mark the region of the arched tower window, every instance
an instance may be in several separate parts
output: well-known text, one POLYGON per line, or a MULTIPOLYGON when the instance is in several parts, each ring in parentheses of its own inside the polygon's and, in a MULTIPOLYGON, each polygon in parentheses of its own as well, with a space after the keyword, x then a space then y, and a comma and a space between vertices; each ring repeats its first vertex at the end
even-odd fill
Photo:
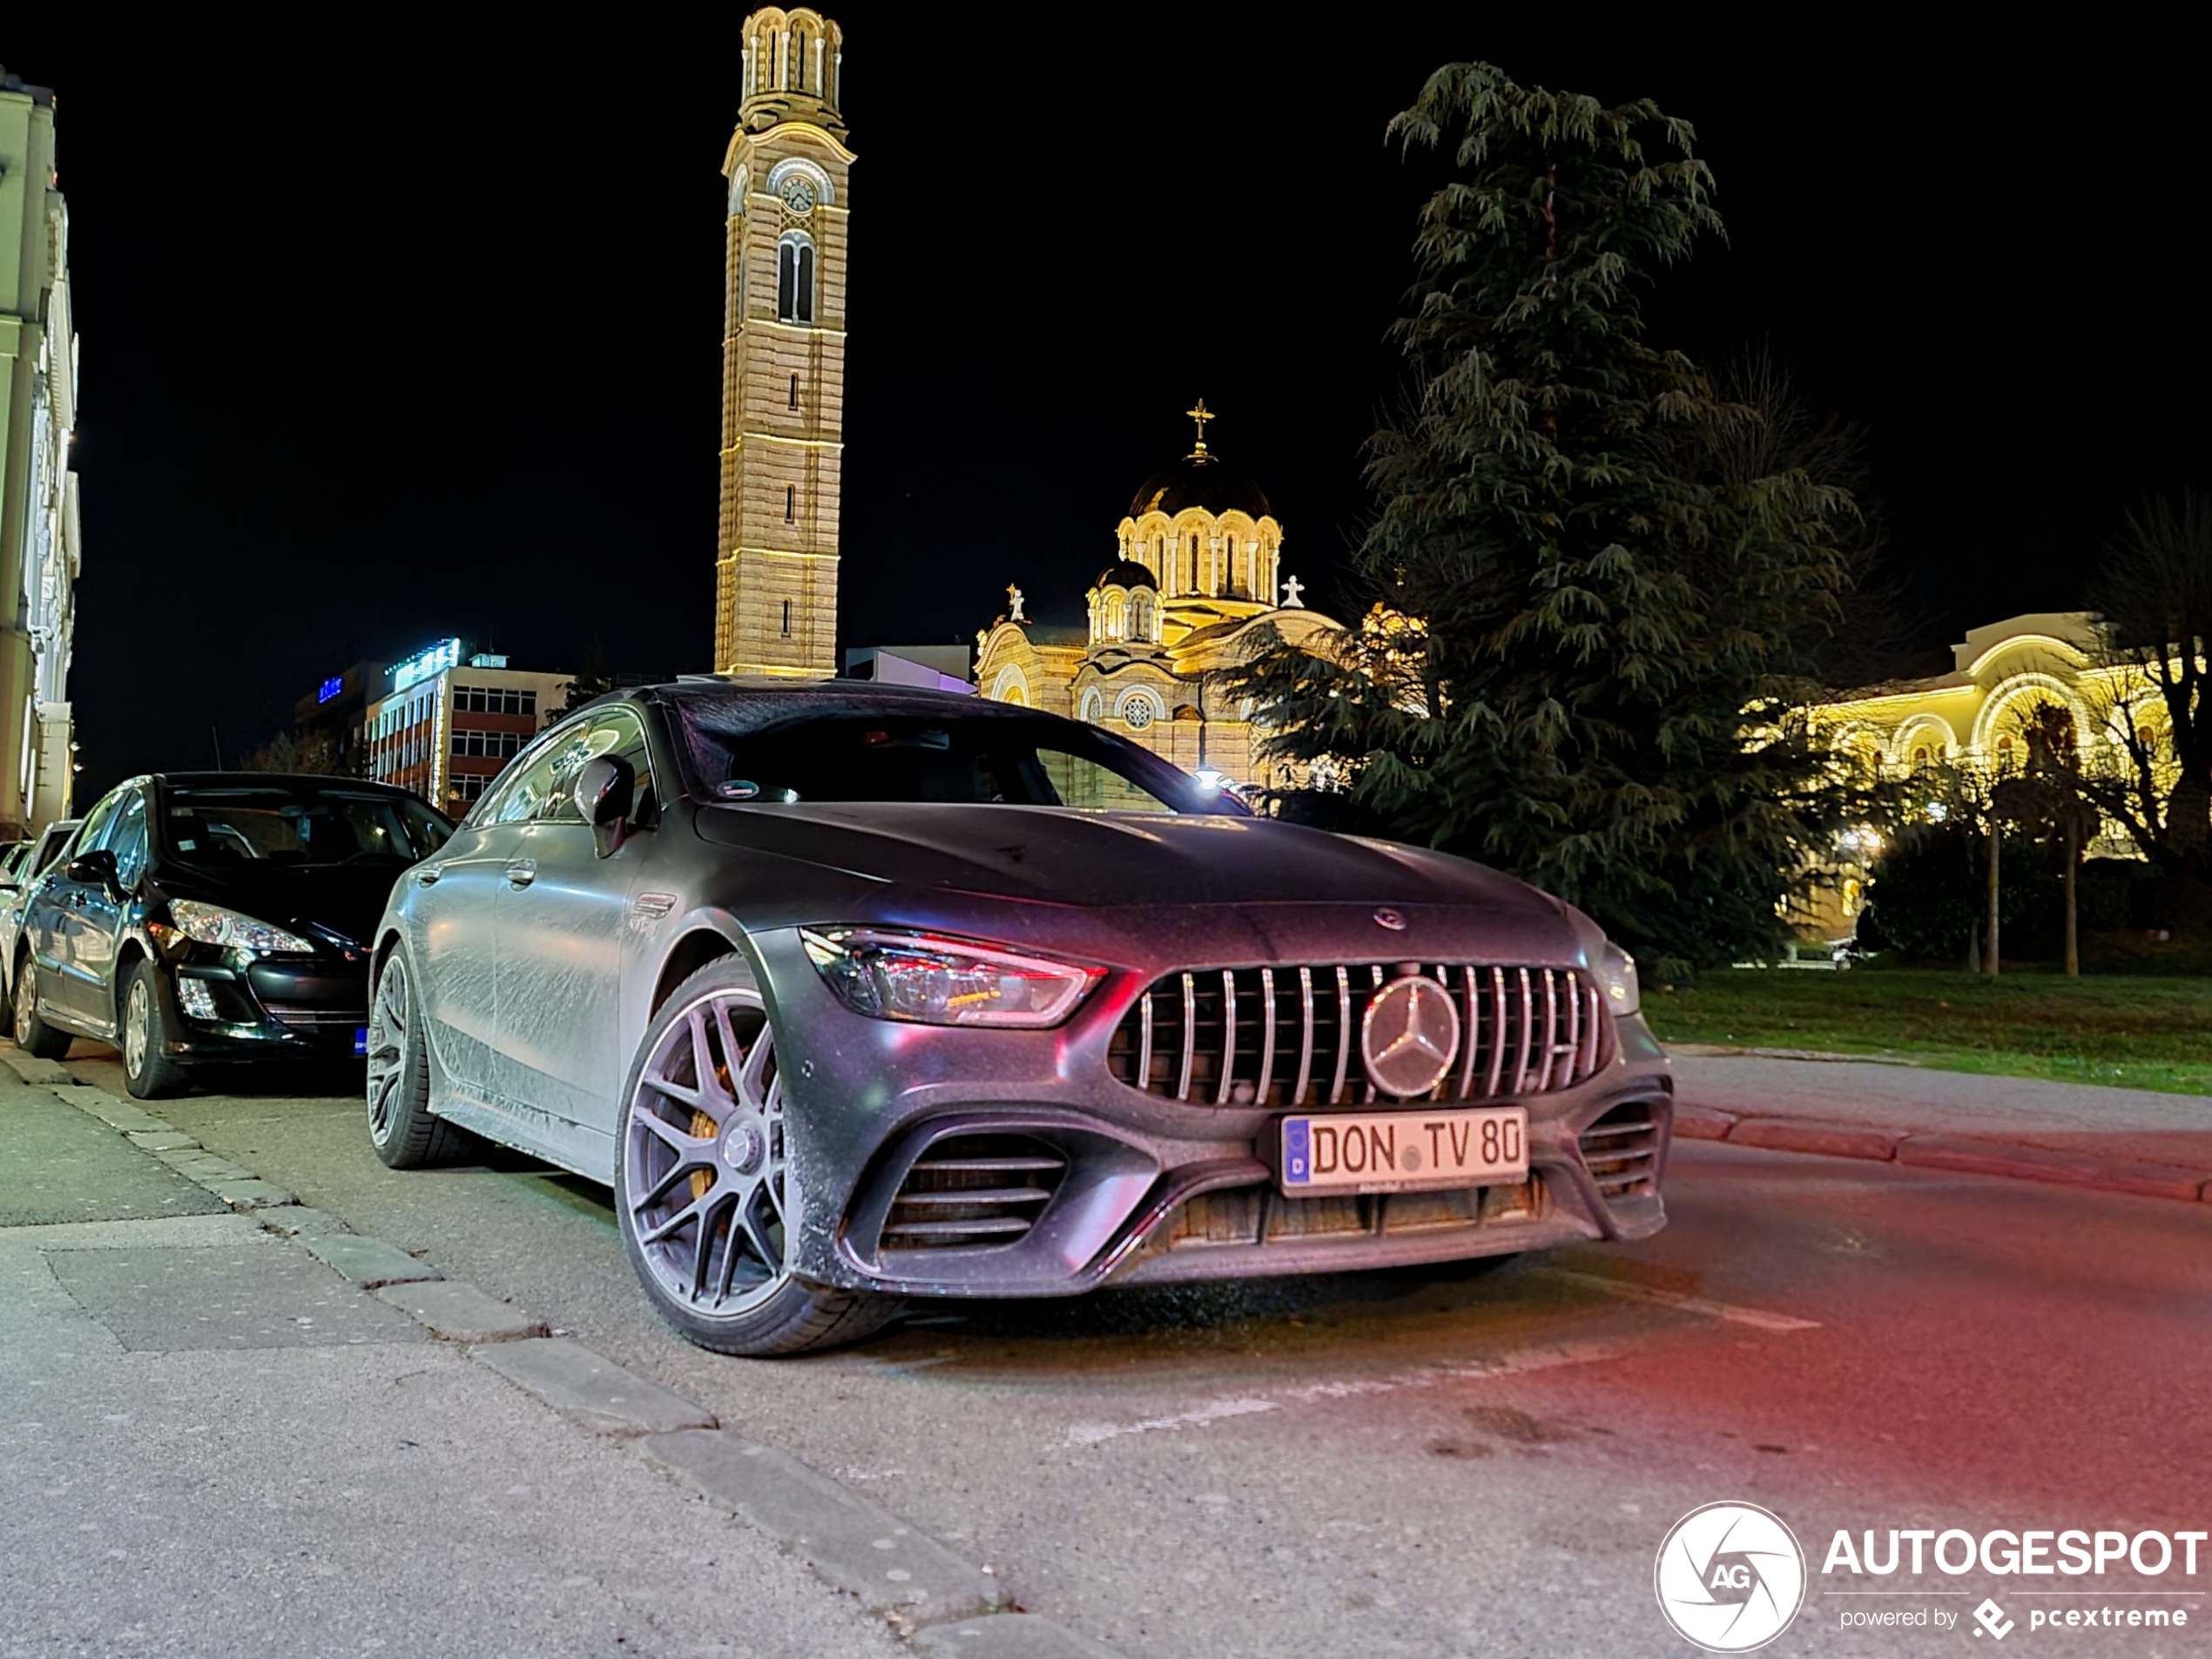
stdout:
POLYGON ((779 246, 778 316, 780 321, 810 326, 815 321, 815 250, 811 238, 801 231, 786 232, 779 246))

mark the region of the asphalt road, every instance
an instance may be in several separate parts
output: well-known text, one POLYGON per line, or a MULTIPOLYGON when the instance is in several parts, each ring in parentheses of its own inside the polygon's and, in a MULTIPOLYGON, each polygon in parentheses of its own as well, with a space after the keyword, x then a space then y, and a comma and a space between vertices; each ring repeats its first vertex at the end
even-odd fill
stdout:
MULTIPOLYGON (((1970 1612, 1992 1595, 2032 1646, 2061 1639, 2068 1653, 2196 1653, 2212 1632, 2212 1547, 2195 1575, 2061 1577, 1821 1574, 1834 1532, 1921 1528, 2175 1531, 2212 1527, 2212 1208, 1696 1143, 1676 1147, 1666 1232, 1635 1248, 1578 1248, 1492 1274, 1366 1277, 1099 1295, 1062 1303, 927 1305, 864 1348, 800 1360, 739 1362, 689 1348, 658 1323, 632 1281, 603 1193, 518 1158, 438 1172, 392 1173, 369 1150, 354 1098, 199 1094, 156 1109, 207 1146, 369 1233, 415 1251, 705 1406, 727 1426, 844 1480, 996 1572, 1022 1603, 1139 1658, 1689 1652, 1656 1616, 1653 1554, 1676 1518, 1708 1501, 1743 1498, 1781 1514, 1811 1557, 1805 1609, 1769 1653, 1938 1651, 1979 1636, 1970 1612), (2188 1611, 2182 1630, 2030 1631, 2032 1612, 2104 1608, 2188 1611), (1844 1618, 1868 1608, 1926 1612, 1928 1627, 1846 1631, 1844 1618)), ((111 1061, 78 1058, 71 1069, 121 1092, 111 1061)))

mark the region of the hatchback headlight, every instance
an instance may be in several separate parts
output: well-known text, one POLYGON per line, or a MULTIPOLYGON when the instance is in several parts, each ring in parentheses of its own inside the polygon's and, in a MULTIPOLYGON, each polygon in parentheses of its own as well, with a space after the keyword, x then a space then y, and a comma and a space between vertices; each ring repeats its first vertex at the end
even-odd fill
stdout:
POLYGON ((1640 984, 1634 957, 1608 941, 1600 954, 1595 968, 1596 978, 1605 990, 1607 1003, 1615 1015, 1635 1015, 1640 1011, 1640 984))
POLYGON ((1045 1028, 1063 1021, 1105 971, 1014 953, 963 940, 920 934, 865 929, 802 930, 806 953, 830 988, 847 1008, 870 1017, 949 1026, 1045 1028))
POLYGON ((278 927, 223 907, 199 901, 176 900, 169 906, 173 926, 187 937, 203 944, 242 948, 262 954, 313 954, 314 948, 309 941, 278 927))

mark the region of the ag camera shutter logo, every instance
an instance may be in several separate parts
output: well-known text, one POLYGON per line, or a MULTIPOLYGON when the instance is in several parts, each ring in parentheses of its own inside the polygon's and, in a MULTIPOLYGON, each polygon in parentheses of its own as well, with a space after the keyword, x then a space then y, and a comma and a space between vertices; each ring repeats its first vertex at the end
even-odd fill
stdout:
POLYGON ((1787 1525, 1765 1508, 1739 1501, 1721 1501, 1703 1506, 1681 1518, 1662 1540, 1655 1565, 1655 1592, 1662 1615, 1671 1628, 1689 1642, 1710 1653, 1743 1653, 1765 1646, 1787 1629, 1801 1608, 1807 1583, 1804 1554, 1787 1525))

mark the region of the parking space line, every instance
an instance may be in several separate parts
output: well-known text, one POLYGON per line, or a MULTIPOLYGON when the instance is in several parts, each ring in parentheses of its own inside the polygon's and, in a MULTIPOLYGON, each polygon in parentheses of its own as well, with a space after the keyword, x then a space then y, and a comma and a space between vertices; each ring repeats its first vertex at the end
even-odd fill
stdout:
POLYGON ((1536 1269, 1539 1275, 1629 1299, 1672 1308, 1774 1333, 1790 1333, 1821 1328, 1817 1321, 1734 1305, 1604 1276, 1558 1268, 1536 1269))
POLYGON ((1622 1343, 1594 1341, 1527 1351, 1495 1361, 1426 1368, 1378 1378, 1324 1381, 1214 1399, 1188 1411, 1124 1423, 1082 1422, 1070 1427, 1064 1444, 1089 1447, 1126 1436, 1202 1427, 1217 1421, 1272 1411, 1290 1406, 1434 1387, 1453 1382, 1493 1379, 1618 1357, 1624 1350, 1622 1343))

